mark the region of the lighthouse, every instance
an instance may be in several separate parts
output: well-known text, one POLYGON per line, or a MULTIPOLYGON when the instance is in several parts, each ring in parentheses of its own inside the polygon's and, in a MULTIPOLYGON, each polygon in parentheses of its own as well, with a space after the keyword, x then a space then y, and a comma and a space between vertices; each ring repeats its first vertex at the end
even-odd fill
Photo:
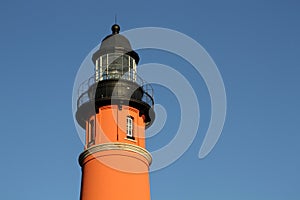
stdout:
POLYGON ((81 84, 79 88, 77 103, 76 119, 78 123, 85 131, 85 143, 84 150, 79 157, 79 163, 82 169, 81 191, 80 200, 118 200, 122 199, 127 200, 150 200, 149 168, 152 159, 150 153, 146 150, 145 139, 145 130, 152 125, 155 115, 153 109, 154 104, 152 87, 138 76, 137 70, 137 66, 139 62, 139 56, 132 48, 130 43, 127 38, 120 34, 120 25, 114 24, 111 29, 112 33, 104 38, 101 43, 100 48, 93 54, 92 59, 94 66, 94 72, 93 76, 81 84))

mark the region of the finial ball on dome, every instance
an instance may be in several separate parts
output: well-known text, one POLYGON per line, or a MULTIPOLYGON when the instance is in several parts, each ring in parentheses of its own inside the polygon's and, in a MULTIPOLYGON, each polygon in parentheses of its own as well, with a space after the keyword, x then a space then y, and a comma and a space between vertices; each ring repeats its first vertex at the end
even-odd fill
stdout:
POLYGON ((118 34, 120 30, 120 26, 118 24, 114 24, 111 28, 113 34, 118 34))

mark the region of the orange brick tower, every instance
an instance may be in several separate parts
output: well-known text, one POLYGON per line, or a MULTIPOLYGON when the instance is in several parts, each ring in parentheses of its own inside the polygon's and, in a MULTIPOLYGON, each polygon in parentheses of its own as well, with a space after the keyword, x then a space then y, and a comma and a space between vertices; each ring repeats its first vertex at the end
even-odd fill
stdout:
POLYGON ((78 96, 76 118, 81 127, 86 130, 86 140, 84 150, 79 157, 79 162, 82 168, 81 200, 150 200, 149 169, 151 162, 151 155, 145 148, 145 128, 149 127, 154 119, 154 115, 153 106, 154 104, 151 85, 145 83, 137 74, 137 65, 139 61, 139 57, 137 53, 133 51, 127 38, 119 34, 120 28, 118 24, 112 25, 112 33, 103 39, 99 50, 94 53, 92 59, 95 66, 95 71, 94 76, 84 83, 81 87, 87 86, 78 96))

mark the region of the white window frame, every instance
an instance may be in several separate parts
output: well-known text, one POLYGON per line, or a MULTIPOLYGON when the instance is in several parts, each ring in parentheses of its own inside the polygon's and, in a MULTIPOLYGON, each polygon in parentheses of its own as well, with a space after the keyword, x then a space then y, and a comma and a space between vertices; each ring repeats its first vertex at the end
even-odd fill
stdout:
POLYGON ((95 144, 95 133, 96 135, 95 130, 95 120, 93 119, 89 121, 88 138, 88 146, 95 144))
POLYGON ((126 121, 126 134, 127 138, 134 139, 134 134, 133 130, 134 132, 133 122, 134 118, 131 116, 127 116, 126 121))

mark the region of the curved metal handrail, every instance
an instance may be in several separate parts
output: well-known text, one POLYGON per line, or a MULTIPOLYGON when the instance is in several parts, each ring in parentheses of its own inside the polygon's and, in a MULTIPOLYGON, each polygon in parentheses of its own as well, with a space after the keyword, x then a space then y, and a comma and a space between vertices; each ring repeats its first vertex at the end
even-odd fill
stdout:
POLYGON ((130 72, 132 73, 126 73, 122 75, 117 73, 116 74, 110 73, 103 73, 102 76, 98 79, 100 80, 96 82, 95 75, 92 76, 80 84, 78 88, 77 108, 78 108, 83 104, 89 101, 90 101, 90 99, 88 93, 89 88, 97 82, 104 80, 119 79, 131 81, 136 83, 142 87, 144 94, 141 100, 152 106, 154 105, 153 93, 153 89, 151 85, 145 81, 134 72, 130 72))

